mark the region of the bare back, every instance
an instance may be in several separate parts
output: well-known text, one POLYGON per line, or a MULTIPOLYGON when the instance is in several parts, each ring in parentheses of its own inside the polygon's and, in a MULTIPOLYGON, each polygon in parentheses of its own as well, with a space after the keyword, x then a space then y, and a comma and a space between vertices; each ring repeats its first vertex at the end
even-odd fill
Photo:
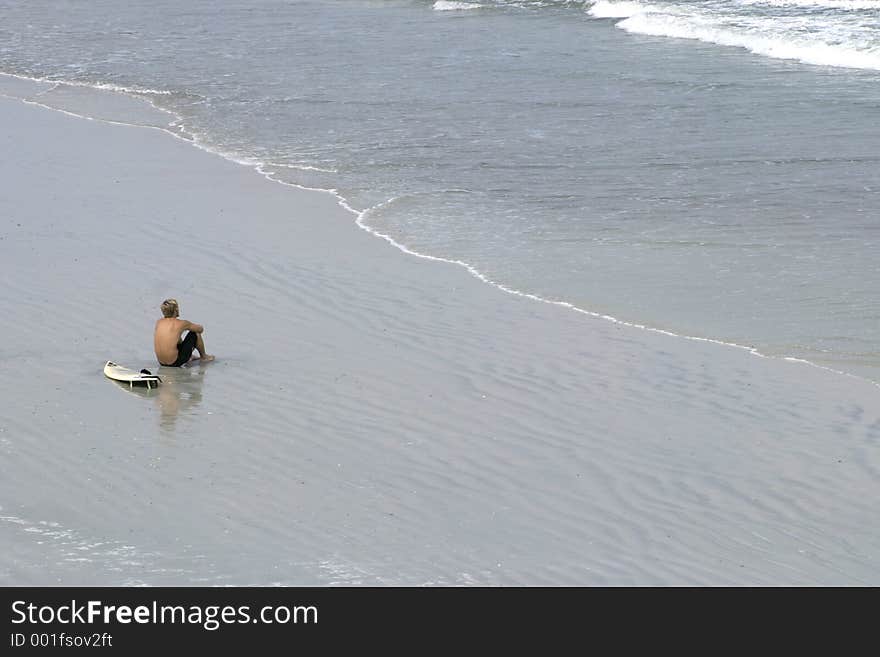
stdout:
POLYGON ((155 326, 154 339, 154 348, 156 356, 160 363, 174 363, 178 356, 178 351, 177 346, 184 331, 193 328, 193 324, 186 320, 171 317, 158 319, 155 326))

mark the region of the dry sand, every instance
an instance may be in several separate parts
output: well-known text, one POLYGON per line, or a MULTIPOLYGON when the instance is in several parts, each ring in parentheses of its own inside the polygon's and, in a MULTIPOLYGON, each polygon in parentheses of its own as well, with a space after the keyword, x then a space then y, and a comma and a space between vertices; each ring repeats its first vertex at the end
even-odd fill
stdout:
MULTIPOLYGON (((159 130, 79 118, 16 100, 48 90, 4 77, 0 84, 0 275, 0 585, 351 585, 485 584, 490 585, 878 585, 880 577, 880 389, 863 381, 792 362, 759 358, 742 350, 654 334, 500 292, 455 265, 410 257, 360 229, 332 195, 283 186, 159 130), (157 391, 132 391, 102 376, 104 361, 156 369, 150 334, 163 297, 179 299, 183 317, 202 323, 215 363, 159 371, 166 381, 157 391)), ((39 101, 113 120, 139 112, 137 123, 160 125, 168 119, 133 100, 113 94, 66 97, 60 92, 40 95, 39 101)))

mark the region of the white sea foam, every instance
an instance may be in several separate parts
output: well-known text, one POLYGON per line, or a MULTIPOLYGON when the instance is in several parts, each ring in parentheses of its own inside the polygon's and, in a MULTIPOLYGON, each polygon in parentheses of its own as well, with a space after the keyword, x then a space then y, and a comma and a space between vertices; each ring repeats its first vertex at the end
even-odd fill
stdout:
POLYGON ((0 75, 7 75, 11 77, 34 82, 56 85, 62 85, 70 87, 77 87, 94 89, 141 96, 157 95, 162 96, 173 95, 173 91, 134 86, 127 86, 110 83, 77 81, 67 80, 59 80, 51 78, 1 72, 0 75))
POLYGON ((111 91, 119 92, 128 94, 147 95, 172 95, 173 91, 155 89, 142 87, 131 87, 106 83, 98 83, 94 84, 88 83, 78 83, 64 82, 72 86, 82 86, 111 91))
POLYGON ((335 174, 339 172, 335 169, 327 168, 301 163, 279 163, 271 162, 264 165, 269 168, 281 168, 306 171, 314 171, 335 174))
POLYGON ((590 15, 597 18, 627 18, 637 14, 649 12, 656 9, 642 3, 630 1, 614 2, 606 0, 600 0, 590 7, 587 12, 590 15))
POLYGON ((827 43, 823 41, 778 34, 763 34, 757 31, 741 30, 707 23, 700 19, 649 13, 639 13, 621 21, 617 27, 633 33, 697 40, 727 46, 743 48, 753 53, 774 58, 796 60, 813 65, 880 70, 880 47, 862 49, 849 45, 827 43))
POLYGON ((750 6, 797 7, 807 8, 830 9, 846 11, 880 10, 880 0, 738 0, 739 4, 750 6))
POLYGON ((478 9, 484 7, 485 5, 476 3, 462 2, 447 0, 437 0, 433 5, 433 9, 436 11, 456 11, 478 9))
MULTIPOLYGON (((620 18, 617 27, 632 33, 693 40, 745 49, 755 54, 780 59, 795 60, 814 65, 873 70, 880 70, 880 43, 867 24, 823 16, 821 21, 815 16, 803 14, 779 16, 738 13, 733 5, 726 5, 724 10, 706 6, 678 4, 660 5, 628 1, 618 2, 601 0, 590 7, 588 14, 596 18, 620 18)), ((880 8, 880 2, 819 0, 740 0, 741 4, 770 4, 849 9, 880 8)))

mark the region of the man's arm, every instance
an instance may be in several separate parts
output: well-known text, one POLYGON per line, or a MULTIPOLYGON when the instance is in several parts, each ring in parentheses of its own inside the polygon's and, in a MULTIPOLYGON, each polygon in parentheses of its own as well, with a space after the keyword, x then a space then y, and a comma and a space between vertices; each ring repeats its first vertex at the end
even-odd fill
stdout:
POLYGON ((183 324, 183 330, 188 330, 200 334, 204 331, 204 326, 191 322, 187 320, 181 320, 183 324))

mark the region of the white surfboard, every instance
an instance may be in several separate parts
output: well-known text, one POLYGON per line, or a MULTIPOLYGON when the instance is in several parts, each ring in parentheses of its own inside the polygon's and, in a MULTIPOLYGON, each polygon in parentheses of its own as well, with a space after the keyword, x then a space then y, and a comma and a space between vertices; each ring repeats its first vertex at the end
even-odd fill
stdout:
POLYGON ((109 378, 117 381, 126 382, 132 387, 137 383, 144 383, 150 389, 155 382, 156 387, 161 382, 161 378, 145 370, 139 372, 119 365, 111 361, 107 361, 104 367, 104 374, 109 378))

